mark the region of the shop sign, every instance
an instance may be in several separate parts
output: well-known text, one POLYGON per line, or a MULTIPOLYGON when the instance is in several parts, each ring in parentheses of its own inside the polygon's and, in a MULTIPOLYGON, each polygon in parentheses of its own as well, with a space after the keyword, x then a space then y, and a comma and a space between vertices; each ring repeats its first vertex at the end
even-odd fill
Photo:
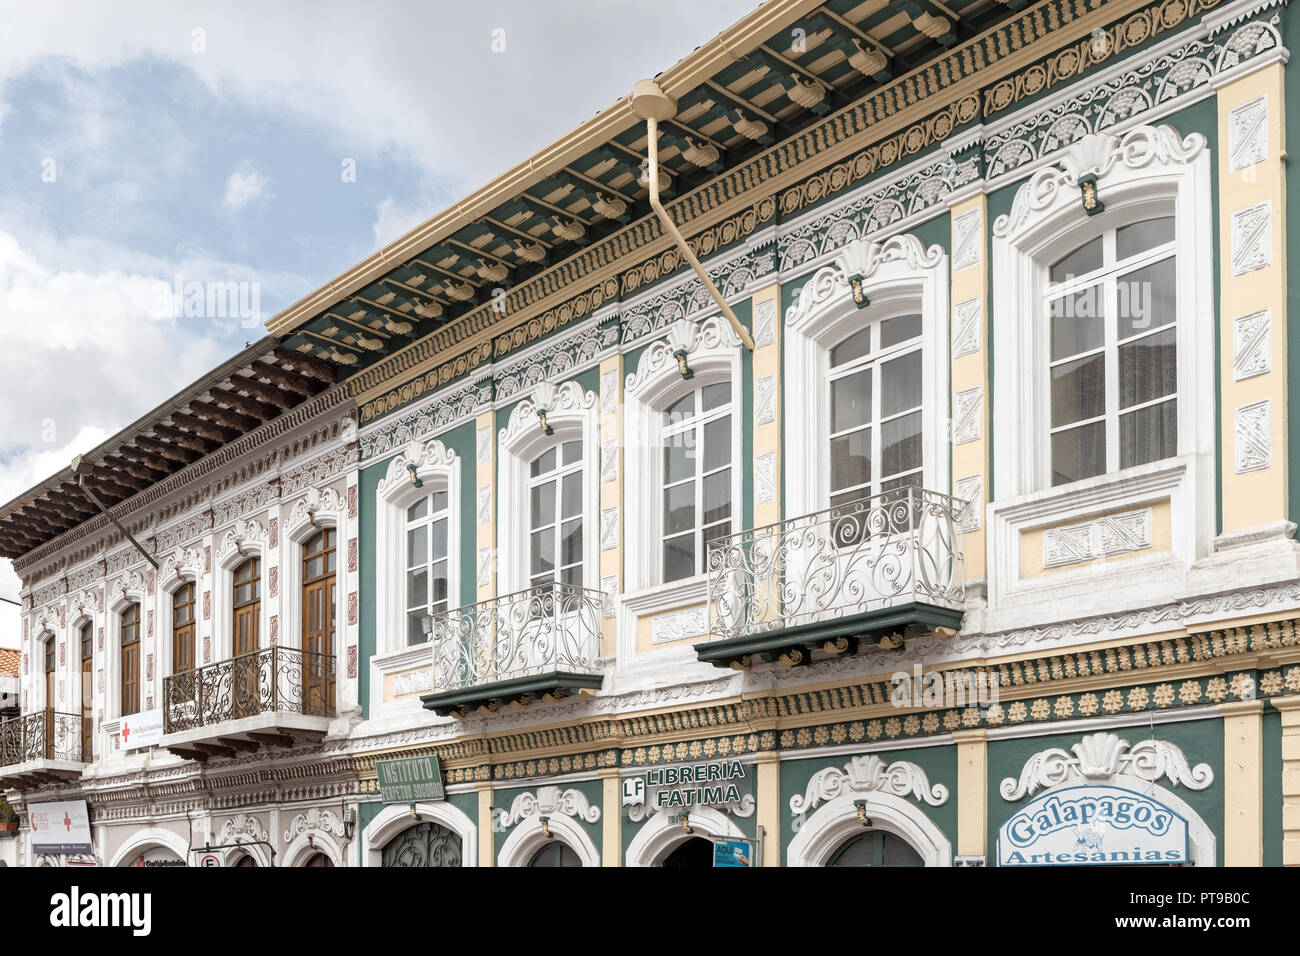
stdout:
POLYGON ((1113 785, 1083 785, 1048 789, 1023 807, 1001 825, 998 838, 998 862, 1000 866, 1172 864, 1188 862, 1188 825, 1184 817, 1149 795, 1113 785))
POLYGON ((161 709, 152 709, 125 716, 121 720, 119 733, 123 752, 141 749, 159 744, 163 735, 163 713, 161 709))
POLYGON ((86 801, 69 801, 32 804, 29 810, 29 820, 32 833, 31 844, 34 853, 58 855, 89 854, 93 853, 86 801))
POLYGON ((645 805, 649 812, 664 810, 681 812, 687 811, 693 806, 719 806, 739 804, 750 787, 744 764, 737 760, 723 760, 697 764, 669 766, 648 771, 644 776, 625 779, 623 783, 623 805, 645 805))
POLYGON ((387 803, 409 803, 445 799, 445 794, 439 760, 436 755, 380 761, 376 763, 376 767, 382 802, 387 803))
POLYGON ((714 839, 714 867, 740 867, 745 868, 754 866, 754 852, 751 841, 745 839, 718 838, 714 839))

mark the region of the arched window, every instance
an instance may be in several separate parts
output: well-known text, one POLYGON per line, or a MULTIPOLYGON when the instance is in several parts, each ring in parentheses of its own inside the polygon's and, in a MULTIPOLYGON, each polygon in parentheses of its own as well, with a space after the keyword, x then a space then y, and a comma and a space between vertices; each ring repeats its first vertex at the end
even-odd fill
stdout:
POLYGON ((582 867, 582 862, 576 851, 563 842, 556 840, 544 846, 536 852, 528 863, 528 867, 582 867))
POLYGON ((406 509, 405 550, 407 623, 406 640, 408 646, 424 643, 428 639, 424 629, 425 616, 449 610, 450 496, 448 490, 436 490, 418 499, 406 509))
POLYGON ((871 830, 852 837, 835 850, 833 855, 826 865, 830 867, 899 866, 924 866, 924 860, 914 848, 899 836, 882 830, 871 830))
POLYGON ((336 530, 327 527, 308 539, 302 547, 302 612, 303 630, 302 637, 304 692, 304 712, 325 713, 334 703, 334 673, 333 658, 336 612, 336 530))
POLYGON ((307 859, 302 865, 306 868, 332 868, 336 865, 325 853, 317 852, 307 859))
POLYGON ((137 713, 140 709, 140 603, 132 603, 120 614, 120 684, 121 700, 120 715, 125 716, 137 713))
POLYGON ((1050 317, 1050 449, 1052 486, 1176 456, 1178 449, 1177 412, 1177 271, 1174 216, 1157 216, 1108 228, 1049 265, 1044 310, 1050 317))
POLYGON ((556 581, 581 586, 583 582, 583 442, 579 439, 564 442, 543 452, 531 461, 529 473, 529 586, 536 586, 556 581))
POLYGON ((724 381, 698 387, 673 401, 663 412, 662 529, 661 579, 664 583, 694 576, 704 571, 708 541, 729 534, 732 528, 733 438, 730 382, 724 381))
POLYGON ((461 839, 459 835, 448 829, 432 822, 424 822, 408 828, 394 837, 382 850, 382 866, 387 867, 460 867, 462 856, 461 839))
POLYGON ((94 695, 93 672, 94 629, 92 621, 84 621, 79 630, 81 670, 81 725, 82 759, 88 763, 93 759, 93 738, 94 734, 93 705, 94 695))
POLYGON ((854 332, 829 350, 829 399, 830 506, 922 482, 923 453, 922 316, 917 312, 886 317, 854 332))
POLYGON ((233 575, 233 657, 256 651, 259 645, 260 591, 260 559, 253 556, 235 568, 233 575))
POLYGON ((253 857, 246 855, 241 855, 233 865, 235 868, 256 868, 258 865, 256 861, 253 857))
POLYGON ((191 582, 185 582, 172 593, 172 673, 182 673, 193 669, 195 664, 195 585, 191 582))

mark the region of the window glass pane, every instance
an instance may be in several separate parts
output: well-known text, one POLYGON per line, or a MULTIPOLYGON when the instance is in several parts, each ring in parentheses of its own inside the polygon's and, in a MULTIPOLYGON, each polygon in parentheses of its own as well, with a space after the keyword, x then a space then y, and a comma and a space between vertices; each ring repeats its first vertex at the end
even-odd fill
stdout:
POLYGON ((665 441, 664 458, 664 481, 669 484, 690 477, 693 473, 693 449, 687 447, 694 434, 693 430, 667 437, 665 441))
POLYGON ((431 557, 435 559, 446 557, 448 550, 448 520, 444 518, 433 522, 431 526, 433 543, 431 557))
POLYGON ((564 443, 562 447, 562 462, 566 465, 574 463, 580 460, 582 456, 582 441, 570 441, 564 443))
POLYGON ((562 528, 560 564, 566 566, 580 562, 582 558, 582 522, 580 518, 563 522, 562 528))
POLYGON ((432 511, 436 513, 447 510, 448 504, 448 492, 444 491, 438 491, 431 494, 432 507, 432 511))
POLYGON ((1055 433, 1052 437, 1052 485, 1058 485, 1104 473, 1106 457, 1104 422, 1095 422, 1084 426, 1055 433))
POLYGON ((847 435, 838 437, 831 441, 831 489, 836 490, 844 489, 868 482, 871 476, 871 429, 865 428, 847 435))
POLYGON ((835 367, 845 364, 870 353, 871 349, 870 345, 871 327, 866 327, 854 333, 838 345, 832 348, 830 354, 830 366, 835 367))
POLYGON ((563 477, 561 490, 562 494, 561 517, 571 517, 580 515, 582 511, 582 473, 573 473, 563 477))
POLYGON ((880 487, 881 493, 885 494, 892 491, 909 486, 921 486, 921 474, 919 470, 898 475, 882 481, 880 487))
POLYGON ((583 582, 583 569, 580 563, 562 570, 560 577, 561 582, 573 586, 582 586, 583 582))
POLYGON ((531 502, 532 528, 539 528, 553 523, 555 519, 555 485, 554 480, 531 488, 531 502))
POLYGON ((1050 280, 1055 283, 1065 281, 1073 277, 1081 276, 1101 267, 1103 262, 1102 238, 1098 236, 1057 261, 1050 269, 1050 280))
POLYGON ((703 537, 706 559, 708 553, 709 543, 729 535, 731 526, 729 521, 723 521, 704 529, 702 537, 703 537))
POLYGON ((246 584, 236 585, 235 592, 235 604, 241 604, 247 603, 251 598, 251 587, 246 584))
POLYGON ((691 392, 671 404, 665 412, 665 422, 669 425, 683 421, 693 416, 695 407, 695 394, 691 392))
POLYGON ((426 496, 407 508, 407 521, 414 521, 424 517, 427 513, 429 500, 426 496))
POLYGON ((888 476, 917 469, 921 467, 922 445, 921 435, 922 413, 918 411, 889 421, 881 425, 881 476, 888 476))
POLYGON ((695 484, 693 480, 665 489, 664 500, 664 530, 667 535, 693 528, 695 524, 694 515, 694 506, 695 484))
POLYGON ((532 575, 547 574, 554 571, 555 537, 554 528, 548 528, 544 530, 532 533, 530 544, 530 567, 532 575))
POLYGON ((434 605, 445 604, 448 598, 448 563, 444 560, 433 564, 433 573, 431 581, 431 598, 430 603, 434 605))
POLYGON ((1103 414, 1105 405, 1105 354, 1097 354, 1092 356, 1061 364, 1051 369, 1052 383, 1052 399, 1051 418, 1053 427, 1091 418, 1103 414))
POLYGON ((1176 259, 1170 258, 1120 277, 1117 284, 1118 338, 1122 340, 1136 334, 1172 323, 1176 320, 1176 259))
POLYGON ((428 569, 421 568, 408 573, 407 600, 407 608, 415 608, 424 607, 428 600, 428 569))
POLYGON ((890 415, 916 407, 921 404, 921 352, 917 350, 882 364, 881 371, 881 415, 890 415))
POLYGON ((408 613, 408 619, 407 638, 408 646, 423 643, 427 640, 423 630, 423 611, 408 613))
MULTIPOLYGON (((422 526, 408 530, 407 535, 407 560, 406 565, 408 569, 424 564, 428 560, 427 537, 427 526, 422 526)), ((309 572, 309 577, 313 576, 309 572)))
POLYGON ((325 557, 326 566, 325 567, 325 573, 333 572, 336 568, 336 563, 337 551, 329 551, 325 557))
POLYGON ((1161 217, 1119 227, 1116 232, 1116 257, 1121 260, 1174 240, 1174 217, 1161 217))
POLYGON ((1177 386, 1176 363, 1176 328, 1169 328, 1129 342, 1118 348, 1119 387, 1119 407, 1123 409, 1175 393, 1177 386))
POLYGON ((1102 285, 1095 285, 1066 296, 1051 301, 1051 357, 1053 361, 1098 348, 1104 344, 1104 309, 1102 285))
POLYGON ((866 423, 871 417, 871 368, 863 370, 835 380, 831 383, 831 430, 835 432, 866 423))
POLYGON ((664 555, 665 581, 668 582, 692 576, 694 572, 694 556, 693 533, 666 540, 664 546, 664 555))
POLYGON ((731 457, 731 427, 730 416, 726 415, 706 424, 703 429, 703 467, 706 472, 729 464, 731 457))
POLYGON ((531 467, 531 475, 535 477, 549 472, 555 469, 556 453, 553 448, 546 451, 532 462, 531 467))
POLYGON ((887 348, 920 336, 922 331, 922 318, 920 314, 915 314, 886 319, 881 324, 881 348, 887 348))
POLYGON ((703 508, 704 512, 703 523, 710 524, 729 517, 731 512, 731 473, 729 468, 715 473, 705 478, 703 484, 703 508))
POLYGON ((304 575, 307 580, 311 580, 321 575, 322 571, 322 558, 318 556, 308 559, 304 567, 304 575))
POLYGON ((731 387, 729 382, 723 382, 704 386, 701 391, 701 404, 703 412, 719 408, 730 401, 731 393, 731 387))
POLYGON ((1120 428, 1120 467, 1124 468, 1172 457, 1177 454, 1177 434, 1176 401, 1171 400, 1121 415, 1119 420, 1120 428))

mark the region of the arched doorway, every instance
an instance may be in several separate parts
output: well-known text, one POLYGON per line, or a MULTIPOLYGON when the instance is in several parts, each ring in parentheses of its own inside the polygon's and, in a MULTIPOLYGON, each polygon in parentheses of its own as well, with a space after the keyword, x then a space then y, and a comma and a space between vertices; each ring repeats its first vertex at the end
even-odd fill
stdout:
POLYGON ((880 830, 868 830, 845 841, 837 848, 826 865, 830 867, 897 866, 924 866, 924 859, 911 845, 895 834, 880 830))
POLYGON ((381 865, 385 867, 460 867, 462 863, 462 847, 459 835, 436 823, 426 822, 407 828, 397 835, 383 847, 381 865))
POLYGON ((247 855, 243 855, 232 865, 235 867, 256 868, 258 865, 255 859, 247 855))
POLYGON ((713 864, 714 847, 712 841, 698 837, 694 837, 683 842, 673 849, 664 859, 661 865, 665 868, 711 868, 713 864))
POLYGON ((333 868, 335 863, 325 854, 321 852, 316 852, 301 865, 307 868, 333 868))
POLYGON ((583 865, 581 859, 575 850, 561 841, 557 840, 547 844, 537 851, 528 863, 529 867, 579 867, 583 865))

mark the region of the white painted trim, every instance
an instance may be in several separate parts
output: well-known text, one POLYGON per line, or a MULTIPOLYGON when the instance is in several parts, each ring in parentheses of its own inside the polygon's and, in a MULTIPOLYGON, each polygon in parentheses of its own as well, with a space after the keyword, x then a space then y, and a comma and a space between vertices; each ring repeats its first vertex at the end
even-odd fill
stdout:
POLYGON ((540 817, 536 816, 529 817, 514 826, 502 844, 498 856, 497 865, 504 867, 527 867, 535 853, 554 839, 565 844, 579 856, 584 867, 597 867, 601 865, 600 854, 580 823, 559 812, 548 816, 548 826, 552 836, 548 837, 543 832, 540 817))
POLYGON ((333 835, 321 830, 311 830, 297 835, 284 851, 283 862, 277 865, 285 867, 301 867, 312 856, 319 852, 325 854, 337 868, 345 865, 344 855, 333 835))
POLYGON ((744 839, 744 834, 728 815, 712 807, 692 807, 689 811, 689 824, 694 832, 686 833, 679 823, 672 819, 666 810, 661 809, 645 821, 629 844, 626 854, 625 865, 629 867, 657 867, 679 845, 690 839, 701 837, 706 839, 720 837, 744 839))
POLYGON ((147 827, 132 833, 127 842, 116 851, 109 866, 114 867, 123 866, 129 857, 154 847, 162 847, 174 853, 177 857, 188 865, 189 844, 179 834, 161 827, 147 827))
POLYGON ((848 839, 871 829, 883 830, 901 838, 917 851, 927 867, 948 867, 952 865, 952 845, 940 828, 917 806, 907 799, 879 791, 848 793, 828 801, 808 817, 788 845, 786 853, 786 865, 792 867, 826 867, 836 850, 848 839), (866 829, 859 820, 856 802, 865 802, 867 816, 873 824, 866 829))
POLYGON ((382 867, 382 850, 393 838, 411 826, 426 822, 434 822, 456 833, 460 838, 462 867, 473 867, 478 865, 477 827, 470 817, 453 805, 445 802, 415 803, 415 809, 418 819, 412 819, 410 805, 387 805, 361 833, 365 864, 369 867, 382 867))

